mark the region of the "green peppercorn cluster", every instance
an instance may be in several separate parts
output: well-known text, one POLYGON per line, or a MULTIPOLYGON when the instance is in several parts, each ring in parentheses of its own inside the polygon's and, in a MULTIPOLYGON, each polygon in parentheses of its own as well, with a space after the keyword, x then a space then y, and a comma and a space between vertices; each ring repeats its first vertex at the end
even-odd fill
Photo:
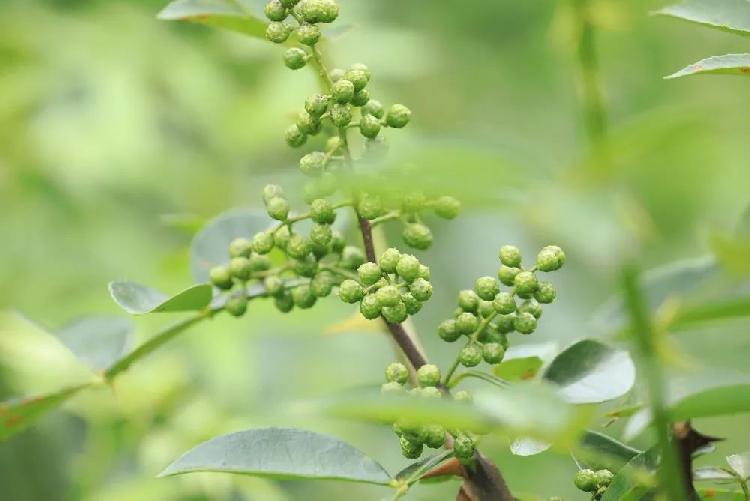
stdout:
POLYGON ((500 249, 499 256, 501 263, 497 278, 490 276, 480 277, 475 281, 474 288, 461 291, 458 295, 458 307, 453 318, 443 321, 438 327, 438 334, 445 342, 455 342, 464 335, 468 340, 459 353, 458 362, 465 367, 475 367, 483 361, 489 364, 496 364, 501 362, 508 347, 508 334, 515 331, 527 335, 533 333, 542 314, 542 305, 553 302, 557 294, 552 284, 538 280, 536 273, 558 270, 565 262, 565 253, 558 246, 546 246, 538 253, 535 265, 528 269, 523 268, 521 254, 517 247, 506 245, 500 249), (508 286, 510 290, 501 290, 501 285, 508 286))
POLYGON ((400 323, 421 310, 423 303, 430 299, 433 291, 430 281, 430 270, 415 257, 408 254, 403 254, 394 248, 388 248, 380 257, 377 263, 371 262, 362 263, 357 269, 357 277, 344 280, 339 286, 338 295, 343 302, 351 304, 358 303, 361 314, 368 319, 382 318, 388 323, 400 323))
POLYGON ((576 474, 574 481, 575 486, 580 490, 584 492, 591 493, 596 500, 604 493, 612 482, 614 475, 610 470, 605 469, 594 471, 590 469, 581 469, 576 474))

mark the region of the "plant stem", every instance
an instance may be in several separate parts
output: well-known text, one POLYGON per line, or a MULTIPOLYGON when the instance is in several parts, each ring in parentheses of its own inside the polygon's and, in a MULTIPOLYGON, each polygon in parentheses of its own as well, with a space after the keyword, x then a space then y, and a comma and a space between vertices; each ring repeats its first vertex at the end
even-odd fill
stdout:
POLYGON ((635 266, 626 266, 623 272, 623 286, 631 323, 631 330, 638 349, 642 375, 647 384, 650 407, 658 437, 658 444, 661 450, 661 464, 658 471, 661 488, 669 501, 682 501, 687 499, 684 484, 685 480, 679 465, 677 451, 671 439, 670 419, 665 405, 664 382, 658 360, 654 334, 649 314, 639 285, 639 272, 635 266))
MULTIPOLYGON (((478 338, 481 334, 487 327, 493 319, 497 316, 497 312, 493 311, 485 318, 483 318, 476 331, 471 335, 469 340, 467 344, 476 342, 478 338)), ((451 379, 458 367, 460 362, 460 355, 456 357, 454 362, 447 373, 444 380, 444 386, 448 387, 448 388, 452 387, 451 383, 451 379)))

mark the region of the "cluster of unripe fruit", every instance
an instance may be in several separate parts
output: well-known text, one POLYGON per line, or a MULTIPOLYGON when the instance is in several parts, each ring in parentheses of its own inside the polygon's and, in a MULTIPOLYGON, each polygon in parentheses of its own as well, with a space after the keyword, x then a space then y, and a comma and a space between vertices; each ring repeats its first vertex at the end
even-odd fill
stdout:
MULTIPOLYGON (((403 455, 409 459, 416 459, 420 457, 425 446, 430 448, 437 449, 443 447, 446 442, 446 432, 453 437, 453 448, 455 457, 464 464, 469 464, 473 460, 477 439, 473 433, 454 429, 446 429, 442 426, 437 424, 426 424, 411 422, 407 419, 400 419, 393 424, 393 429, 399 439, 403 455)), ((409 378, 408 369, 401 363, 393 362, 385 370, 386 383, 381 386, 384 393, 412 396, 418 398, 452 398, 458 401, 472 401, 469 393, 465 391, 459 391, 450 396, 438 389, 441 379, 441 373, 437 366, 430 364, 423 365, 417 371, 417 379, 418 385, 408 390, 406 388, 409 378)))
POLYGON ((531 334, 536 329, 538 320, 542 314, 542 304, 548 304, 554 301, 557 293, 551 283, 538 281, 536 273, 554 271, 562 267, 565 261, 565 253, 558 246, 546 246, 538 253, 535 265, 527 270, 521 266, 521 253, 517 247, 506 245, 501 248, 499 254, 501 265, 498 271, 498 278, 489 276, 477 278, 473 290, 464 290, 458 293, 458 307, 453 318, 443 321, 438 328, 438 334, 445 342, 454 342, 463 336, 467 336, 467 343, 459 353, 458 362, 465 367, 474 367, 483 360, 492 365, 502 361, 508 345, 507 335, 514 331, 524 334, 531 334), (501 284, 512 288, 506 292, 499 289, 501 284), (517 298, 522 300, 519 305, 517 298))
POLYGON ((612 472, 606 469, 599 470, 595 471, 590 469, 581 469, 576 474, 574 481, 576 487, 584 492, 590 493, 595 496, 601 496, 606 490, 612 482, 614 476, 612 472))

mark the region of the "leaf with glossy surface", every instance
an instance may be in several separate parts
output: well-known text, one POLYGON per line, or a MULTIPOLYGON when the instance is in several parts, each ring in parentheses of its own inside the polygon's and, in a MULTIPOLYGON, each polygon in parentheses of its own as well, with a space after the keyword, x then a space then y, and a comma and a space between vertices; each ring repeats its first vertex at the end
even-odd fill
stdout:
POLYGON ((254 16, 238 2, 229 0, 175 0, 168 4, 156 17, 161 20, 174 21, 189 21, 241 33, 256 38, 265 39, 266 22, 254 16))
POLYGON ((729 54, 709 57, 690 65, 670 75, 663 78, 668 79, 673 79, 688 76, 703 74, 724 74, 731 75, 750 76, 750 54, 745 53, 739 54, 729 54))
POLYGON ((577 404, 602 402, 620 397, 631 389, 635 381, 635 367, 631 358, 627 351, 615 349, 598 341, 591 339, 584 339, 570 346, 556 357, 544 373, 542 378, 559 386, 563 396, 568 402, 577 404))
POLYGON ((243 431, 217 437, 195 447, 166 468, 159 476, 168 476, 196 472, 223 472, 249 475, 292 478, 332 479, 386 485, 391 481, 391 477, 382 466, 351 445, 334 437, 309 431, 289 428, 266 428, 243 431))
POLYGON ((3 441, 31 425, 48 413, 57 408, 81 390, 91 385, 83 384, 64 389, 58 392, 39 396, 10 400, 0 404, 0 441, 3 441))
POLYGON ((121 357, 125 351, 129 349, 133 338, 133 324, 128 318, 104 316, 95 316, 82 318, 71 323, 57 333, 57 337, 83 362, 96 371, 102 371, 107 369, 121 357))
POLYGON ((732 455, 726 457, 727 462, 734 472, 742 478, 746 479, 750 478, 750 452, 746 452, 732 455))
POLYGON ((746 0, 686 0, 681 3, 665 7, 655 12, 655 14, 669 16, 714 28, 746 35, 750 34, 750 3, 746 0))
POLYGON ((213 290, 210 284, 200 284, 192 286, 171 297, 147 286, 133 282, 110 282, 109 287, 110 293, 115 302, 128 313, 135 314, 198 311, 203 309, 210 304, 213 296, 213 290))

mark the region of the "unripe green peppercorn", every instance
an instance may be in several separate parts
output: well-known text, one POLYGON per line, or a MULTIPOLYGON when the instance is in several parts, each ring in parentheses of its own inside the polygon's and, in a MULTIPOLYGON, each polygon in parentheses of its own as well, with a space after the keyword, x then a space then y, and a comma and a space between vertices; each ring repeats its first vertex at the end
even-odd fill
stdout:
POLYGON ((303 284, 295 287, 291 290, 292 298, 295 306, 302 309, 306 309, 310 308, 314 305, 317 300, 317 298, 312 292, 309 286, 303 284))
POLYGON ((540 303, 545 304, 550 304, 555 300, 556 296, 556 291, 554 287, 551 283, 547 282, 540 282, 537 290, 534 294, 535 299, 540 303))
POLYGON ((280 0, 280 3, 286 8, 290 9, 294 7, 300 1, 298 0, 280 0))
POLYGON ((365 88, 369 81, 369 77, 368 73, 360 69, 350 69, 345 73, 344 78, 352 82, 355 92, 359 92, 365 88))
POLYGON ((429 447, 434 449, 438 449, 443 447, 445 443, 445 430, 442 426, 438 425, 426 425, 426 433, 425 440, 424 444, 429 447))
POLYGON ((292 297, 292 293, 287 289, 282 289, 281 293, 274 298, 274 303, 276 307, 280 312, 284 313, 288 313, 293 309, 294 305, 294 301, 292 297))
POLYGON ((252 250, 259 254, 266 254, 270 252, 274 246, 274 235, 270 232, 266 232, 262 231, 257 233, 253 236, 252 243, 252 250))
POLYGON ((405 365, 401 363, 397 362, 393 362, 386 367, 385 374, 386 381, 391 382, 395 382, 402 385, 408 382, 409 372, 405 365))
POLYGON ((467 290, 459 291, 458 298, 458 306, 463 310, 469 312, 476 312, 478 308, 479 304, 479 298, 477 294, 472 290, 467 290))
POLYGON ((317 152, 312 152, 305 155, 300 159, 299 164, 300 169, 303 174, 311 176, 316 176, 321 174, 325 168, 326 160, 326 156, 323 152, 315 151, 317 152))
POLYGON ((335 126, 341 128, 347 126, 351 122, 352 118, 352 111, 351 107, 347 104, 334 104, 330 106, 329 111, 331 120, 335 126))
POLYGON ((318 43, 321 37, 321 33, 320 28, 314 25, 307 24, 300 26, 297 30, 297 37, 300 43, 309 46, 313 46, 318 43))
POLYGON ((307 139, 307 134, 301 131, 298 126, 295 124, 288 127, 285 132, 285 140, 289 146, 296 148, 304 145, 307 139))
POLYGON ((304 111, 299 113, 297 119, 296 124, 299 130, 309 135, 315 135, 321 131, 322 123, 319 118, 311 115, 308 112, 304 111))
POLYGON ((483 359, 490 364, 496 364, 501 362, 505 354, 505 350, 501 344, 493 342, 485 343, 482 348, 483 359))
POLYGON ((459 213, 461 205, 459 201, 453 197, 449 196, 441 196, 436 202, 434 208, 435 214, 444 219, 453 219, 457 217, 459 213))
POLYGON ((266 29, 265 35, 268 40, 274 43, 280 44, 286 42, 291 32, 290 28, 285 24, 281 22, 271 22, 266 29))
POLYGON ((330 225, 326 224, 314 223, 310 233, 310 238, 313 243, 320 245, 325 246, 329 244, 332 238, 332 230, 330 225))
POLYGON ((411 111, 406 107, 400 104, 394 104, 389 109, 386 118, 386 122, 389 127, 396 128, 403 128, 408 124, 411 118, 411 111))
POLYGON ((356 70, 364 72, 368 81, 371 77, 371 73, 369 69, 365 64, 361 63, 355 63, 350 66, 350 70, 356 70))
POLYGON ((478 309, 478 313, 481 318, 486 318, 490 316, 495 314, 494 306, 492 301, 487 301, 481 300, 478 309))
POLYGON ((368 262, 361 265, 358 269, 358 274, 360 282, 365 286, 369 286, 374 284, 380 279, 382 275, 382 271, 376 263, 368 262))
POLYGON ((433 241, 433 236, 431 230, 426 225, 419 223, 405 224, 402 234, 403 239, 406 244, 417 249, 424 250, 430 247, 433 241))
POLYGON ((537 267, 540 271, 547 272, 554 271, 562 267, 565 262, 565 255, 561 248, 557 246, 546 246, 538 253, 536 261, 537 267))
POLYGON ((420 367, 417 371, 417 378, 420 386, 424 387, 428 387, 437 386, 440 382, 441 376, 440 369, 436 365, 432 364, 425 364, 420 367))
POLYGON ((288 216, 289 210, 289 205, 286 199, 280 197, 276 197, 269 200, 267 204, 267 211, 270 217, 277 220, 282 221, 286 220, 288 216))
POLYGON ((515 319, 516 315, 512 314, 506 315, 500 315, 496 317, 496 321, 495 325, 499 333, 503 334, 507 334, 515 330, 515 319))
POLYGON ((362 113, 365 114, 370 115, 378 119, 382 119, 385 113, 384 107, 381 102, 376 100, 370 99, 362 108, 362 113))
POLYGON ((605 468, 601 470, 597 470, 594 474, 596 485, 600 489, 608 487, 611 483, 614 477, 613 473, 605 468))
POLYGON ((492 277, 487 276, 485 277, 481 277, 476 280, 474 288, 475 291, 480 298, 486 301, 492 301, 495 297, 499 290, 499 286, 496 280, 492 277))
POLYGON ((356 107, 361 107, 368 103, 370 99, 370 92, 366 89, 361 89, 355 93, 351 101, 351 104, 356 107))
POLYGON ((473 400, 471 395, 468 391, 464 390, 460 390, 456 392, 453 395, 454 400, 459 401, 466 402, 470 402, 473 400))
POLYGON ((295 70, 299 69, 305 66, 307 61, 307 56, 304 50, 300 48, 295 47, 287 49, 284 55, 284 62, 286 66, 290 69, 295 70))
POLYGON ((310 206, 311 218, 314 222, 322 224, 332 224, 335 220, 335 213, 330 202, 323 198, 313 200, 310 206))
POLYGON ((329 72, 329 76, 330 76, 332 82, 335 82, 339 80, 344 77, 346 71, 340 68, 334 68, 329 72))
POLYGON ((450 319, 444 321, 439 324, 438 329, 438 334, 440 338, 447 342, 453 342, 457 340, 462 334, 462 333, 458 331, 455 319, 450 319))
POLYGON ((498 277, 501 283, 507 286, 513 286, 516 275, 521 272, 520 268, 513 267, 509 267, 505 265, 501 265, 498 270, 498 277))
POLYGON ((519 313, 527 312, 532 314, 535 318, 539 319, 543 312, 541 305, 533 298, 523 302, 518 308, 519 313))
POLYGON ((522 260, 522 256, 520 251, 517 247, 509 245, 505 245, 501 247, 499 253, 499 257, 502 264, 508 267, 515 268, 520 267, 522 260))
POLYGON ((576 487, 581 490, 585 492, 594 492, 597 490, 597 486, 595 472, 589 469, 582 469, 577 472, 575 476, 574 482, 576 487))
POLYGON ((338 16, 339 8, 334 0, 302 0, 299 5, 299 11, 304 21, 308 23, 332 23, 338 16))
MULTIPOLYGON (((411 282, 418 278, 420 270, 420 264, 417 258, 411 255, 401 255, 396 266, 396 273, 403 279, 408 282, 411 282)), ((381 269, 383 266, 382 261, 381 263, 381 269)))
POLYGON ((344 303, 352 304, 361 300, 364 295, 364 291, 359 283, 350 279, 346 279, 339 286, 338 296, 344 303))
POLYGON ((300 259, 295 259, 291 261, 293 271, 298 275, 302 277, 312 278, 317 272, 318 268, 318 264, 316 259, 312 256, 309 255, 304 258, 300 259))
POLYGON ((478 328, 479 322, 478 318, 474 314, 467 312, 465 312, 458 315, 456 319, 456 327, 459 333, 464 334, 470 334, 474 332, 478 328))
POLYGON ((280 185, 274 184, 266 184, 263 189, 262 195, 264 203, 267 205, 270 200, 277 197, 285 198, 283 189, 280 185))
POLYGON ((264 13, 269 20, 278 22, 282 21, 286 18, 288 14, 286 9, 279 0, 270 0, 266 5, 264 9, 264 13))
POLYGON ((382 215, 385 211, 381 197, 377 195, 373 195, 364 193, 360 198, 358 202, 357 209, 359 215, 366 219, 374 219, 382 215))
POLYGON ((268 294, 272 296, 277 296, 284 291, 284 287, 283 282, 278 276, 269 276, 264 279, 264 287, 268 294))
POLYGON ((342 104, 348 103, 353 99, 355 92, 353 83, 345 78, 342 78, 334 83, 332 87, 332 96, 335 101, 342 104))
POLYGON ((290 237, 285 249, 287 254, 291 257, 297 259, 305 258, 311 251, 310 241, 302 235, 296 234, 292 234, 290 237))
POLYGON ((366 319, 373 320, 377 318, 381 315, 381 306, 376 297, 375 294, 366 294, 362 299, 360 303, 360 312, 366 319))
POLYGON ((211 283, 218 288, 224 290, 230 289, 233 285, 232 276, 229 266, 220 265, 222 266, 216 266, 210 269, 209 274, 211 283))
POLYGON ((456 457, 463 465, 471 461, 474 455, 475 447, 474 441, 468 436, 462 433, 455 438, 453 450, 456 457))
POLYGON ((400 323, 406 320, 408 315, 404 304, 399 297, 399 302, 393 306, 383 306, 381 312, 382 315, 385 320, 390 323, 400 323))
POLYGON ((514 319, 513 325, 515 330, 522 334, 531 334, 536 328, 537 324, 537 320, 532 314, 527 312, 523 312, 516 315, 514 319))
POLYGON ((463 365, 467 367, 473 367, 477 365, 481 362, 482 358, 482 350, 479 344, 471 343, 465 346, 459 353, 459 362, 463 365))
POLYGON ((406 292, 401 294, 401 299, 405 306, 408 315, 415 315, 420 311, 422 307, 422 303, 414 297, 411 292, 406 292))
POLYGON ((230 262, 230 271, 233 277, 241 281, 245 281, 249 279, 252 273, 252 271, 249 258, 244 257, 234 257, 230 262))
POLYGON ((372 139, 378 136, 379 132, 380 134, 381 126, 380 121, 375 117, 371 115, 364 114, 360 119, 360 123, 359 124, 361 133, 364 137, 372 139))
POLYGON ((247 297, 243 294, 241 295, 235 295, 229 298, 226 303, 225 307, 227 312, 231 315, 235 317, 240 317, 244 315, 247 309, 247 297))
POLYGON ((521 271, 514 277, 514 284, 516 293, 519 297, 526 298, 531 297, 538 287, 538 281, 535 274, 529 271, 521 271))
POLYGON ((513 295, 507 292, 499 292, 495 297, 493 301, 493 306, 496 311, 501 314, 506 315, 512 313, 516 310, 517 306, 513 295))
POLYGON ((379 263, 382 270, 387 273, 395 273, 397 268, 398 263, 401 257, 400 253, 397 249, 393 248, 389 248, 380 256, 379 263))
POLYGON ((284 225, 277 229, 273 234, 274 240, 274 244, 281 249, 285 250, 291 237, 291 232, 288 226, 284 225))
POLYGON ((327 256, 332 253, 331 252, 330 244, 322 244, 311 241, 311 249, 312 255, 316 260, 320 260, 327 256))
POLYGON ((363 251, 359 247, 351 246, 345 246, 341 252, 342 256, 340 264, 343 267, 350 270, 356 270, 359 266, 365 262, 365 257, 363 251))
POLYGON ((331 250, 335 253, 342 253, 342 252, 346 246, 346 242, 344 236, 338 231, 334 229, 331 242, 331 250))
POLYGON ((400 437, 400 444, 403 456, 408 459, 418 459, 421 455, 423 451, 423 447, 422 443, 415 443, 410 441, 404 437, 400 437))
POLYGON ((420 210, 426 205, 427 201, 427 197, 423 192, 419 191, 414 191, 408 193, 404 195, 402 202, 402 208, 407 212, 415 212, 420 210))
POLYGON ((430 282, 422 278, 416 278, 409 286, 410 291, 414 296, 418 300, 423 302, 428 300, 431 298, 433 290, 432 285, 430 282))
POLYGON ((430 269, 428 266, 420 264, 418 278, 421 278, 425 280, 430 281, 431 276, 430 269))
POLYGON ((375 293, 379 303, 384 307, 387 306, 395 306, 401 302, 401 294, 397 287, 390 285, 381 288, 375 293))
POLYGON ((229 246, 229 251, 230 257, 248 257, 252 250, 252 242, 245 238, 240 237, 232 240, 229 246))
POLYGON ((388 382, 381 385, 381 393, 386 394, 393 394, 397 395, 406 393, 404 387, 400 384, 396 382, 388 382))
POLYGON ((319 94, 316 94, 311 96, 306 100, 305 105, 305 109, 307 113, 313 116, 318 118, 324 114, 328 108, 329 100, 328 96, 319 94))

